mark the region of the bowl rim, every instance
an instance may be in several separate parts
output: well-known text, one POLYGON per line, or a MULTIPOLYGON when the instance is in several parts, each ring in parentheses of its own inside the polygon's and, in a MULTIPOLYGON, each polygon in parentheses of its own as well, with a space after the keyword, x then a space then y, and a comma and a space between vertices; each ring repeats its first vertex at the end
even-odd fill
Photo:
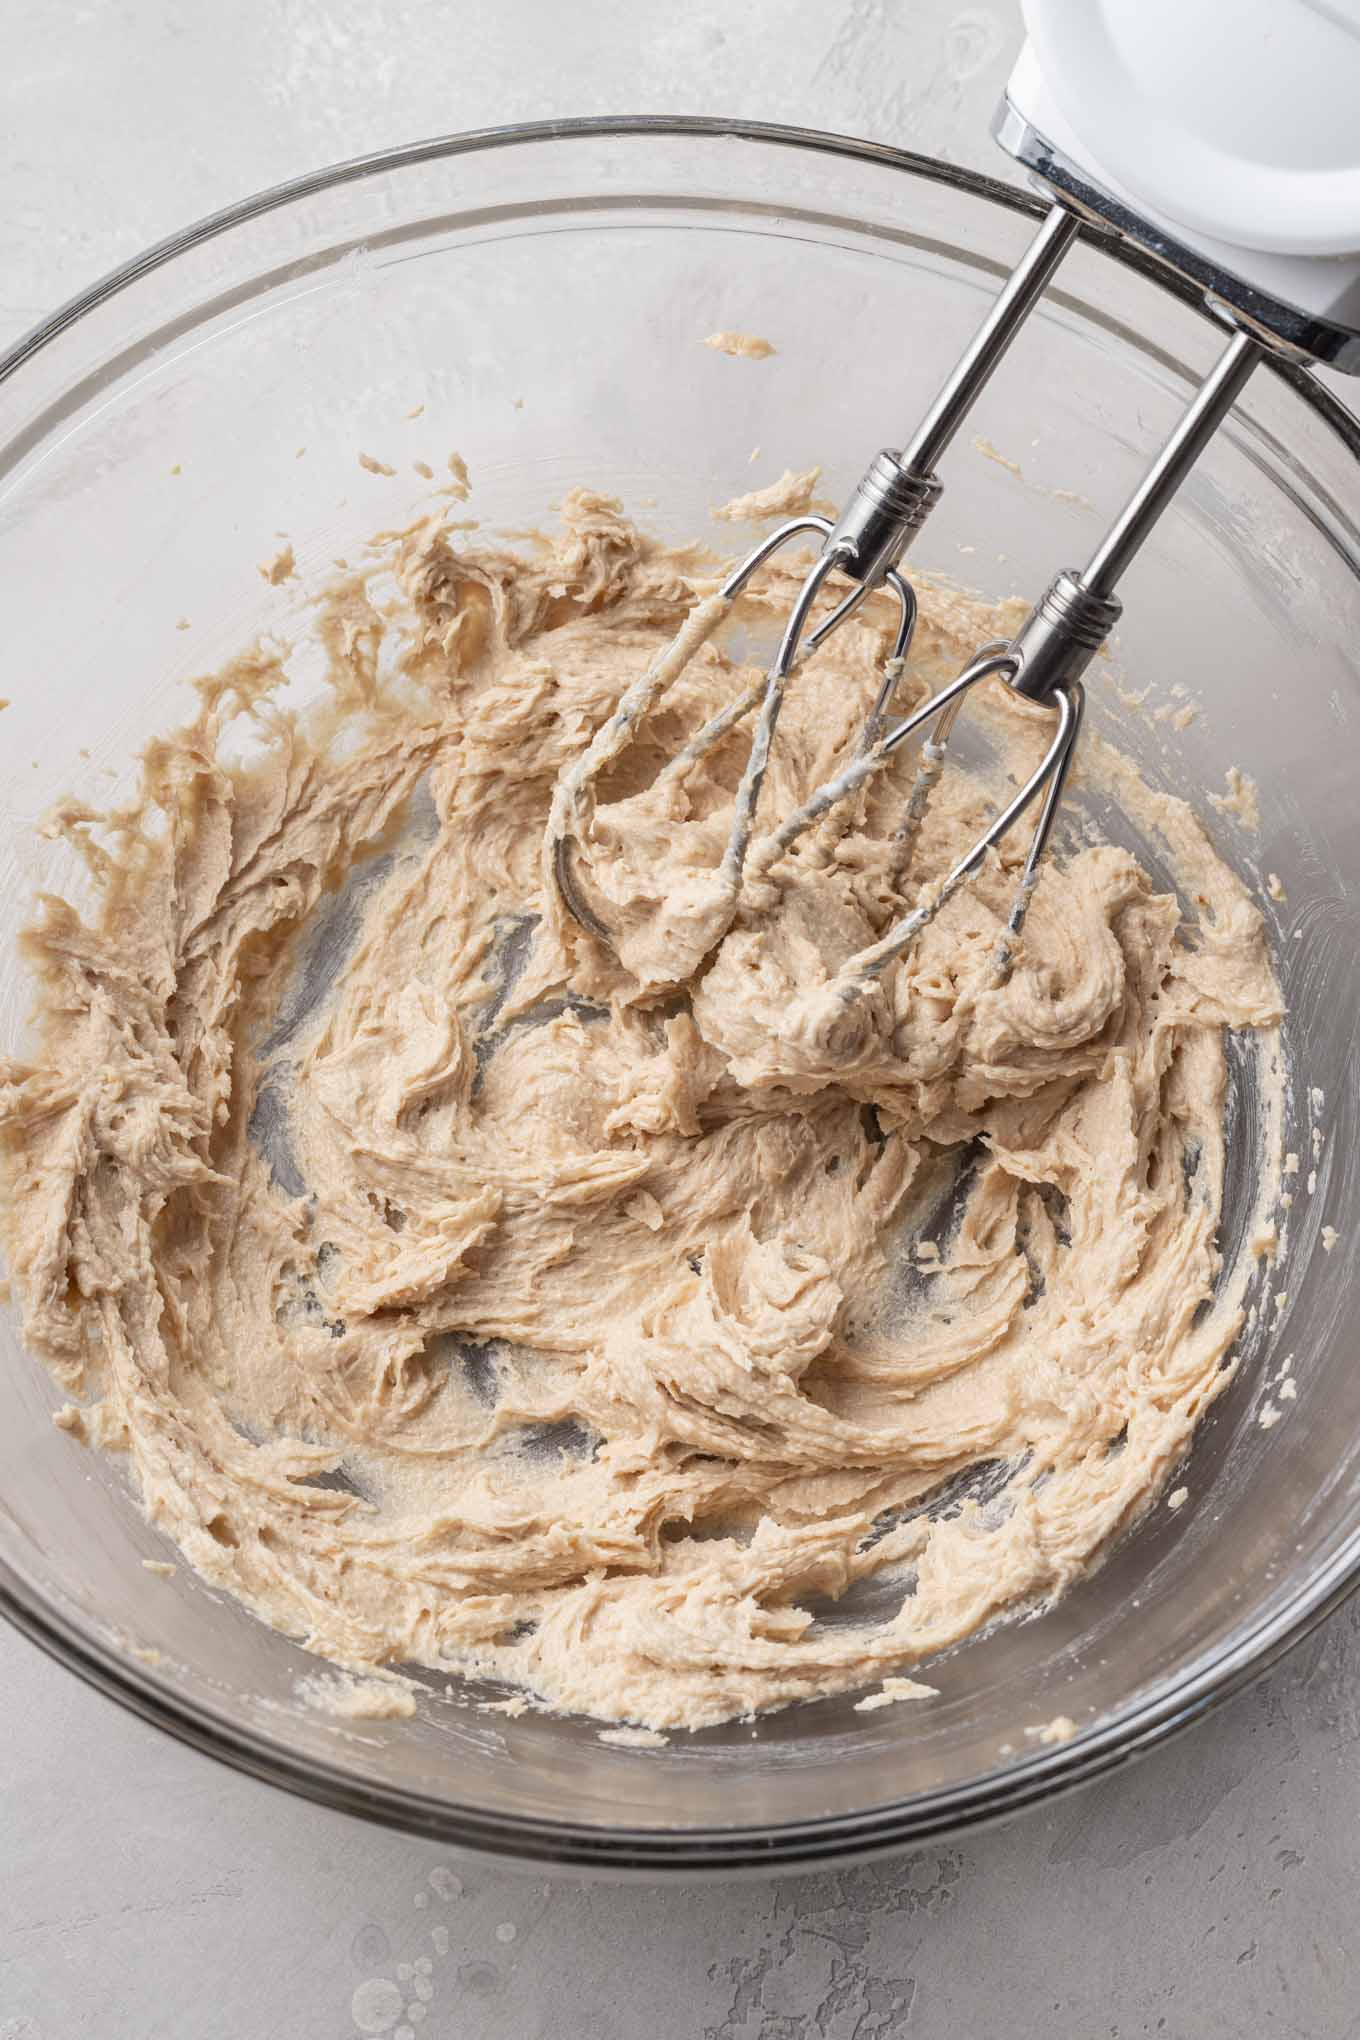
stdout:
MULTIPOLYGON (((206 1706, 191 1705, 172 1687, 44 1598, 0 1556, 0 1614, 54 1659, 140 1717, 217 1760, 322 1805, 491 1857, 617 1875, 765 1874, 861 1861, 993 1823, 1119 1768, 1204 1715, 1274 1664, 1360 1586, 1359 1523, 1285 1607, 1259 1617, 1070 1741, 1036 1751, 965 1782, 852 1812, 760 1826, 646 1829, 501 1813, 358 1777, 324 1758, 302 1755, 206 1706)), ((991 177, 914 151, 796 125, 687 115, 605 115, 500 125, 435 137, 355 157, 263 189, 162 239, 69 299, 0 356, 0 384, 94 310, 177 257, 259 216, 317 193, 403 167, 518 145, 638 137, 753 141, 879 165, 1037 219, 1048 209, 1044 199, 991 177)), ((1267 362, 1360 464, 1360 421, 1303 366, 1273 357, 1267 362)), ((1081 233, 1111 258, 1211 319, 1198 288, 1108 234, 1084 225, 1081 233)))

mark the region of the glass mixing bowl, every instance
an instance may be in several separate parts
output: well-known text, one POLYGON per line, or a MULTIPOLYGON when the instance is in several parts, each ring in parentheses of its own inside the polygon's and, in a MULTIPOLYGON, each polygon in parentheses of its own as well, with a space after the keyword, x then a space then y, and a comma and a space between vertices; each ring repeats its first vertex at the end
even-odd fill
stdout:
MULTIPOLYGON (((144 740, 184 714, 183 683, 291 614, 256 569, 289 534, 304 583, 427 497, 411 461, 467 458, 474 514, 491 526, 545 523, 563 489, 581 480, 620 495, 669 537, 706 532, 708 507, 790 466, 822 461, 826 494, 843 496, 874 449, 906 433, 1032 232, 1034 203, 986 180, 894 151, 796 131, 650 118, 521 128, 435 142, 342 166, 257 197, 153 250, 56 315, 0 365, 0 577, 6 590, 0 813, 0 1048, 23 1043, 29 994, 14 948, 34 884, 74 879, 34 826, 58 793, 107 802, 144 740), (724 359, 698 343, 719 327, 767 334, 779 351, 761 364, 724 359), (359 450, 397 472, 362 470, 359 450)), ((1112 1767, 1192 1718, 1278 1655, 1354 1585, 1360 1560, 1360 1378, 1354 1329, 1360 897, 1355 721, 1360 711, 1360 436, 1341 408, 1301 373, 1262 370, 1128 578, 1119 660, 1150 702, 1130 710, 1109 677, 1093 686, 1093 717, 1158 783, 1202 801, 1234 764, 1260 784, 1260 828, 1222 822, 1223 847, 1255 885, 1278 874, 1268 911, 1290 1005, 1291 1145, 1302 1153, 1284 1268, 1260 1271, 1257 1319, 1178 1479, 1189 1499, 1156 1507, 1056 1609, 980 1634, 937 1668, 938 1700, 863 1714, 848 1695, 640 1751, 601 1743, 597 1723, 479 1712, 478 1692, 430 1678, 415 1719, 344 1725, 299 1703, 294 1682, 317 1663, 186 1571, 155 1577, 138 1561, 168 1555, 131 1500, 118 1461, 82 1450, 50 1423, 58 1393, 4 1312, 0 1407, 0 1598, 12 1619, 74 1669, 148 1718, 208 1752, 321 1801, 507 1856, 650 1872, 793 1866, 866 1855, 1003 1814, 1112 1767), (1298 1392, 1272 1429, 1260 1424, 1270 1370, 1290 1353, 1298 1392), (1155 716, 1176 683, 1201 711, 1186 730, 1155 716), (1049 1748, 1024 1731, 1063 1713, 1074 1739, 1049 1748)), ((1079 246, 946 462, 946 494, 918 548, 920 560, 992 593, 1037 593, 1058 566, 1080 563, 1223 341, 1212 323, 1128 258, 1079 246)), ((1251 1144, 1237 1127, 1230 1228, 1250 1204, 1251 1144)))

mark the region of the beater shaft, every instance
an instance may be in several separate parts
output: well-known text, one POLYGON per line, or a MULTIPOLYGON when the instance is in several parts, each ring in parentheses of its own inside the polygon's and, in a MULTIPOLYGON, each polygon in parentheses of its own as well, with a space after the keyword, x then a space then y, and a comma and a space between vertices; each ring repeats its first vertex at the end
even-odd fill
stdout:
POLYGON ((1123 611, 1114 589, 1267 350, 1247 332, 1234 336, 1081 573, 1060 572, 1011 642, 1018 663, 1011 685, 1029 699, 1042 700, 1078 680, 1123 611))
POLYGON ((931 405, 919 428, 902 450, 883 449, 876 456, 828 534, 825 552, 840 550, 842 570, 850 577, 873 588, 902 557, 939 497, 940 489, 934 470, 1082 228, 1076 215, 1060 204, 1055 204, 931 405))
POLYGON ((1088 563, 1081 580, 1094 595, 1109 596, 1187 474, 1227 414, 1267 349, 1248 332, 1238 331, 1233 338, 1133 494, 1088 563))
POLYGON ((922 473, 930 473, 959 430, 1009 346, 1047 286, 1082 227, 1078 215, 1055 202, 1019 264, 1013 270, 987 316, 901 454, 903 464, 922 473))

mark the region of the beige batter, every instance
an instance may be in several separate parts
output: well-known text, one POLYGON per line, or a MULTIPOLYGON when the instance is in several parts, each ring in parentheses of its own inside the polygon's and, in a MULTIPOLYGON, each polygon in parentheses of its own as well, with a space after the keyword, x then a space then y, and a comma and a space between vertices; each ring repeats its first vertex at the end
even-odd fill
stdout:
MULTIPOLYGON (((706 898, 746 740, 645 792, 676 743, 752 675, 711 640, 606 784, 581 876, 629 925, 635 971, 568 922, 541 880, 541 840, 555 781, 715 578, 700 558, 644 543, 611 501, 574 493, 555 542, 526 559, 426 525, 329 597, 319 617, 331 676, 326 709, 299 720, 281 706, 282 667, 260 651, 203 686, 198 717, 150 750, 140 799, 112 818, 69 805, 55 823, 87 856, 96 904, 44 900, 28 945, 43 1001, 33 1060, 0 1066, 6 1242, 31 1341, 75 1399, 60 1421, 87 1440, 126 1451, 144 1508, 204 1575, 352 1674, 407 1663, 484 1674, 607 1721, 684 1728, 838 1689, 917 1690, 892 1678, 1001 1611, 1060 1591, 1159 1487, 1218 1388, 1241 1314, 1235 1283, 1215 1300, 1227 1026, 1271 1029, 1280 1009, 1258 913, 1189 811, 1114 775, 1160 829, 1194 922, 1120 849, 1093 845, 1044 872, 1010 981, 992 972, 1024 840, 951 901, 879 991, 828 1026, 817 989, 946 869, 985 816, 986 785, 947 769, 901 896, 885 876, 909 761, 836 833, 823 828, 752 884, 735 924, 691 977, 673 968, 676 898, 706 898), (886 1614, 860 1625, 821 1620, 831 1600, 875 1577, 886 1614)), ((779 814, 846 756, 873 690, 891 619, 871 608, 832 638, 791 687, 762 813, 779 814)), ((929 589, 904 704, 998 629, 982 606, 929 589)), ((1016 773, 1039 755, 1050 724, 996 686, 977 712, 1016 773)), ((767 637, 792 585, 776 574, 741 610, 767 637)))

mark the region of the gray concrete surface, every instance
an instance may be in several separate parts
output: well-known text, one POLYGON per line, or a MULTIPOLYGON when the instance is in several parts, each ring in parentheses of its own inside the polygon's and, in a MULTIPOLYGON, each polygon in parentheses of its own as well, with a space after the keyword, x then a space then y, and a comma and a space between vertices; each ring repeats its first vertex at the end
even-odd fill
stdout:
MULTIPOLYGON (((363 2031, 468 2040, 888 2040, 888 2035, 1184 2037, 1272 2035, 1331 2040, 1360 2033, 1360 1608, 1352 1605, 1252 1692, 1126 1775, 1010 1827, 883 1868, 795 1881, 669 1891, 573 1887, 481 1867, 296 1803, 178 1748, 85 1689, 11 1633, 0 1637, 0 2040, 338 2040, 363 2031)), ((436 131, 543 115, 676 109, 794 120, 901 142, 995 168, 984 129, 1018 36, 1013 0, 963 7, 954 0, 693 0, 678 10, 651 0, 493 0, 481 9, 452 0, 0 0, 0 346, 93 276, 194 215, 325 160, 436 131)))

